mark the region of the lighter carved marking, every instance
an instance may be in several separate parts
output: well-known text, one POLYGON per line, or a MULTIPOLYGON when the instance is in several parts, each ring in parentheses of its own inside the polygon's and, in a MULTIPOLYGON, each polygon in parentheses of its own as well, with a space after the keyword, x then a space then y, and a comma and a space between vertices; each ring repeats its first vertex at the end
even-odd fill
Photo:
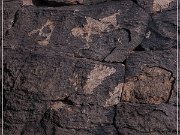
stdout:
POLYGON ((53 24, 53 22, 49 20, 47 20, 46 24, 41 27, 40 29, 34 30, 28 33, 29 37, 30 36, 38 32, 38 35, 43 37, 47 37, 43 40, 38 41, 37 40, 38 44, 42 45, 46 45, 44 46, 48 45, 53 31, 55 27, 53 24), (44 33, 43 30, 46 26, 47 27, 49 28, 51 32, 49 33, 44 33))
POLYGON ((85 27, 76 27, 71 30, 73 36, 76 37, 80 37, 84 39, 88 42, 91 42, 92 41, 90 37, 91 37, 91 35, 99 34, 106 31, 108 32, 112 30, 113 29, 108 26, 112 25, 115 29, 119 27, 117 23, 117 21, 116 16, 120 14, 118 13, 116 13, 112 15, 98 20, 94 19, 90 17, 85 17, 87 22, 88 23, 83 26, 85 27))
POLYGON ((123 88, 124 84, 125 83, 120 83, 115 87, 114 91, 109 93, 110 97, 110 98, 106 100, 106 102, 105 107, 110 106, 112 106, 118 104, 120 101, 123 88))
POLYGON ((154 0, 153 3, 153 11, 157 12, 158 11, 162 11, 164 9, 168 8, 171 2, 175 1, 173 0, 154 0))
POLYGON ((56 110, 57 111, 65 106, 65 104, 61 102, 57 102, 51 105, 51 109, 56 110))
POLYGON ((32 0, 23 0, 23 5, 33 5, 33 4, 32 0))
POLYGON ((145 37, 148 38, 150 37, 151 33, 151 31, 150 31, 146 33, 145 37))
POLYGON ((84 90, 86 94, 92 94, 93 90, 98 86, 99 86, 104 79, 108 76, 109 76, 117 71, 116 70, 115 68, 111 68, 106 66, 100 65, 95 65, 94 69, 92 70, 88 76, 88 79, 85 86, 84 85, 84 90))

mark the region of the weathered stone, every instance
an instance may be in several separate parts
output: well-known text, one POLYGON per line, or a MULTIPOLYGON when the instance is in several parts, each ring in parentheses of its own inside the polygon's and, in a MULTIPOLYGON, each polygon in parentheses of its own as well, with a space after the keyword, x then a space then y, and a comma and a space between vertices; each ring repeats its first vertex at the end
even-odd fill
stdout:
POLYGON ((108 1, 109 0, 43 0, 50 3, 51 2, 56 3, 54 2, 59 3, 72 4, 81 4, 88 5, 100 3, 108 1))
POLYGON ((176 107, 174 106, 169 105, 165 104, 158 105, 138 104, 121 103, 117 106, 116 117, 116 125, 120 134, 128 134, 133 135, 131 134, 145 135, 143 134, 152 135, 159 135, 161 134, 166 135, 173 134, 171 135, 175 135, 177 134, 176 129, 176 122, 172 123, 172 121, 176 121, 176 107))
POLYGON ((157 12, 158 11, 162 11, 163 9, 167 9, 169 7, 170 3, 174 1, 175 0, 154 0, 153 3, 153 11, 157 12))
POLYGON ((162 13, 160 13, 158 14, 153 16, 153 21, 154 23, 152 24, 152 28, 160 34, 161 36, 175 40, 177 40, 177 22, 175 13, 178 11, 175 9, 174 9, 170 11, 166 11, 162 13), (168 17, 165 16, 170 16, 168 17))
POLYGON ((147 31, 146 36, 143 40, 141 44, 141 47, 145 50, 149 51, 150 50, 166 50, 172 48, 176 48, 177 46, 177 41, 173 39, 171 39, 167 37, 165 37, 159 34, 158 32, 151 28, 150 27, 147 31))
POLYGON ((162 12, 167 10, 171 10, 173 8, 177 7, 177 0, 147 0, 149 1, 145 0, 136 0, 136 3, 143 8, 149 13, 151 13, 155 14, 159 12, 162 12))
POLYGON ((114 91, 109 93, 110 94, 110 98, 106 100, 106 105, 104 106, 108 106, 117 105, 119 103, 120 103, 122 95, 123 87, 124 87, 124 83, 120 83, 115 87, 114 91))
POLYGON ((22 0, 23 4, 23 6, 33 5, 33 0, 22 0))
MULTIPOLYGON (((106 106, 106 100, 110 97, 110 93, 114 93, 115 90, 118 84, 118 83, 122 83, 124 82, 124 78, 123 77, 125 73, 124 66, 121 64, 108 64, 96 63, 90 62, 92 63, 88 63, 85 61, 80 61, 76 63, 75 67, 74 74, 71 78, 71 81, 75 88, 76 92, 77 93, 70 96, 71 100, 77 104, 87 104, 85 105, 92 104, 97 104, 102 106, 106 106), (85 94, 87 96, 82 96, 85 94)), ((113 104, 110 105, 113 106, 113 104)))
POLYGON ((43 37, 43 39, 37 41, 38 44, 41 45, 45 45, 45 46, 49 44, 51 37, 53 31, 55 27, 52 21, 48 20, 47 21, 40 29, 34 30, 28 33, 29 36, 31 36, 37 33, 38 33, 39 38, 40 37, 43 37))
POLYGON ((4 34, 6 33, 7 35, 7 31, 13 27, 15 22, 17 21, 18 13, 17 13, 20 8, 21 4, 22 4, 20 0, 15 1, 11 0, 9 1, 4 1, 3 4, 3 20, 4 18, 3 23, 4 21, 3 30, 4 34))
POLYGON ((124 90, 125 94, 124 96, 124 100, 133 101, 140 103, 158 103, 165 102, 176 103, 176 90, 175 86, 177 82, 176 77, 176 65, 177 67, 176 58, 176 49, 170 49, 172 50, 160 51, 145 51, 137 52, 133 54, 127 59, 126 64, 126 69, 125 86, 124 90), (130 91, 132 90, 132 93, 130 91), (132 97, 130 95, 132 94, 132 97), (128 97, 130 98, 125 98, 128 97))
POLYGON ((54 110, 50 110, 45 113, 43 118, 41 122, 43 123, 43 127, 45 131, 46 134, 50 134, 53 132, 55 132, 57 134, 61 132, 67 134, 74 133, 82 135, 85 134, 111 134, 113 135, 117 133, 113 126, 110 126, 112 122, 113 123, 112 119, 114 115, 114 113, 113 108, 109 109, 105 109, 101 107, 93 106, 76 106, 66 105, 65 107, 55 111, 54 110), (70 129, 68 132, 67 129, 70 129))
POLYGON ((67 8, 62 7, 61 9, 56 8, 43 10, 45 9, 34 7, 27 7, 22 10, 18 12, 19 16, 13 28, 9 30, 9 34, 5 40, 5 46, 12 48, 22 48, 25 44, 27 49, 38 52, 57 53, 62 53, 68 55, 96 60, 101 61, 119 62, 123 62, 128 55, 135 47, 139 45, 143 38, 142 36, 146 29, 148 21, 149 16, 144 11, 129 0, 127 1, 113 2, 109 3, 105 3, 91 7, 75 6, 70 6, 67 8), (122 51, 127 51, 121 54, 117 59, 116 55, 116 51, 122 51), (136 14, 136 16, 132 16, 132 12, 136 14), (140 15, 142 17, 139 19, 140 15), (18 29, 18 32, 15 31, 18 29), (44 30, 47 28, 48 30, 44 30))
POLYGON ((147 66, 143 67, 142 72, 140 75, 132 77, 126 79, 126 83, 124 85, 122 96, 122 101, 134 102, 141 103, 155 104, 159 104, 163 102, 168 102, 169 99, 171 95, 171 91, 173 86, 174 77, 173 79, 171 72, 168 71, 158 67, 145 67, 147 66))
POLYGON ((4 72, 3 76, 4 82, 3 86, 4 90, 3 97, 4 134, 7 135, 118 135, 161 135, 159 134, 172 135, 177 134, 176 123, 177 88, 176 61, 176 30, 177 26, 176 15, 176 0, 166 0, 162 1, 158 0, 122 0, 118 1, 102 0, 83 1, 55 0, 18 0, 14 1, 10 0, 4 0, 4 50, 3 54, 4 62, 3 68, 4 72))
POLYGON ((115 70, 117 69, 108 67, 102 65, 98 66, 99 65, 95 65, 94 69, 91 71, 87 78, 88 78, 86 84, 83 89, 84 89, 85 93, 88 94, 92 94, 92 92, 94 89, 95 88, 102 83, 103 80, 104 82, 104 79, 112 74, 113 74, 117 71, 115 70))
POLYGON ((142 48, 143 48, 146 50, 163 50, 171 48, 176 48, 177 44, 177 17, 176 13, 177 11, 176 2, 174 1, 175 5, 170 8, 167 9, 152 15, 152 19, 149 23, 148 30, 147 28, 146 34, 141 44, 142 48))

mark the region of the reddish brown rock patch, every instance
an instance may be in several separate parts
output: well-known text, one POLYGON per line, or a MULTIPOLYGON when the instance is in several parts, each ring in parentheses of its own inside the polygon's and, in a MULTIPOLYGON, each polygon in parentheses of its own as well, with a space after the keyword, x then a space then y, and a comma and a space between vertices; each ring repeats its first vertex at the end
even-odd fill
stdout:
POLYGON ((163 102, 167 102, 170 96, 171 91, 172 87, 172 83, 174 79, 172 76, 171 72, 168 71, 164 69, 157 67, 145 67, 143 73, 137 76, 132 77, 127 79, 125 85, 124 83, 124 87, 122 95, 122 100, 124 101, 133 102, 142 103, 159 104, 163 102))

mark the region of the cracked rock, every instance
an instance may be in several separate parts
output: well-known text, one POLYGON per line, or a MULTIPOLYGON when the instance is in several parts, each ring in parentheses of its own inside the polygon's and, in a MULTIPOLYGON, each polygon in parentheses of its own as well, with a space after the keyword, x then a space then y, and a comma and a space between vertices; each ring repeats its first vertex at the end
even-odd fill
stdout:
POLYGON ((168 102, 169 97, 171 96, 171 92, 174 79, 172 76, 171 72, 169 72, 166 70, 156 67, 146 67, 142 69, 142 73, 140 75, 132 77, 126 79, 126 84, 125 82, 124 87, 122 95, 122 100, 125 101, 142 103, 157 104, 159 104, 163 102, 168 102))
POLYGON ((18 12, 18 17, 19 16, 12 29, 9 30, 9 35, 5 39, 5 46, 9 48, 24 48, 24 44, 28 50, 46 53, 61 53, 73 56, 95 60, 101 61, 114 62, 123 62, 126 58, 133 50, 136 46, 137 47, 142 40, 147 27, 149 17, 147 13, 139 7, 129 0, 128 1, 122 0, 124 1, 117 2, 103 3, 99 5, 95 5, 91 7, 86 8, 86 6, 70 6, 67 8, 63 7, 59 10, 57 6, 56 8, 43 10, 43 8, 31 7, 27 7, 22 10, 18 12), (51 30, 45 32, 46 26, 51 30), (135 17, 132 13, 136 13, 135 17), (119 53, 121 51, 124 53, 119 53), (18 32, 15 31, 18 29, 18 32))
POLYGON ((161 12, 177 7, 177 0, 147 0, 149 1, 145 0, 134 0, 139 6, 146 10, 146 12, 155 14, 161 12))
MULTIPOLYGON (((170 100, 170 102, 175 103, 176 95, 176 82, 177 84, 176 75, 176 52, 175 48, 170 50, 162 51, 150 51, 144 52, 146 51, 137 52, 133 54, 127 59, 126 64, 127 65, 125 82, 126 84, 124 89, 128 89, 124 91, 125 97, 131 97, 130 95, 133 94, 132 96, 132 101, 134 97, 138 97, 134 99, 134 100, 138 102, 147 103, 158 103, 165 102, 170 100), (160 98, 163 93, 166 95, 162 96, 165 100, 160 98), (129 92, 134 88, 133 93, 129 92), (158 80, 154 79, 158 77, 158 80), (150 90, 155 90, 154 92, 150 90), (158 91, 160 92, 158 96, 158 91), (150 94, 149 96, 147 95, 150 94)), ((123 99, 128 101, 128 98, 123 99)))
POLYGON ((177 134, 176 129, 176 123, 171 123, 171 122, 176 120, 176 108, 175 106, 171 106, 164 104, 158 105, 158 106, 143 104, 136 104, 122 103, 117 106, 117 110, 116 123, 118 130, 120 134, 136 134, 141 135, 145 134, 150 135, 156 135, 163 134, 167 135, 171 134, 173 135, 177 134))
POLYGON ((49 3, 54 2, 59 3, 72 4, 81 4, 88 5, 100 3, 108 1, 109 0, 43 0, 48 3, 49 1, 49 3))
POLYGON ((176 0, 121 0, 117 1, 105 0, 40 0, 4 0, 4 8, 3 71, 3 105, 3 119, 4 135, 173 135, 177 134, 176 124, 177 104, 177 74, 177 46, 176 31, 177 27, 176 14, 176 0))
POLYGON ((148 30, 147 28, 146 34, 141 44, 142 47, 146 50, 166 50, 172 48, 176 48, 177 46, 177 25, 177 16, 176 14, 177 10, 176 3, 174 0, 175 5, 172 7, 162 11, 155 14, 152 14, 152 19, 149 23, 148 30))

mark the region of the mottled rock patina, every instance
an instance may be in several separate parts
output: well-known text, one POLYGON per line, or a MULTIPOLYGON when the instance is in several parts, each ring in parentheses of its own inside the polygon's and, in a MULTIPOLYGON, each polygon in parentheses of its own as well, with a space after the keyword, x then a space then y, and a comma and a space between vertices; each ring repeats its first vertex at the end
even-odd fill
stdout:
POLYGON ((94 0, 90 1, 82 0, 15 0, 5 0, 4 3, 4 64, 4 91, 3 95, 4 135, 121 135, 177 135, 176 122, 177 89, 176 87, 177 81, 176 70, 177 64, 176 57, 176 32, 177 28, 176 13, 176 0, 122 0, 116 1, 94 0))

